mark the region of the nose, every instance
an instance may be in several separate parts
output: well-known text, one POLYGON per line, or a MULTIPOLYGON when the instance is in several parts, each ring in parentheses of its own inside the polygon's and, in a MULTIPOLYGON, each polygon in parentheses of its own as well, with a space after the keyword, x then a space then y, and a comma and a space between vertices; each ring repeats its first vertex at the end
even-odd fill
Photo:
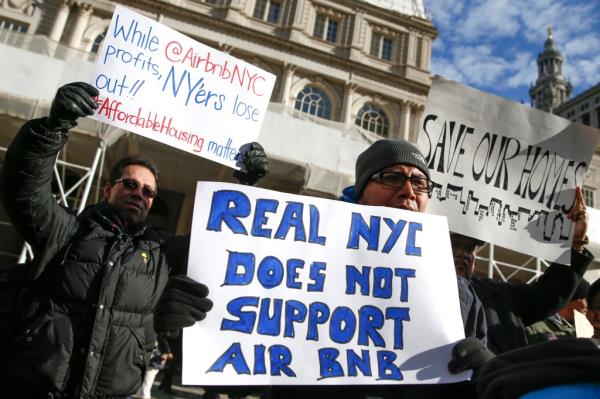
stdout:
POLYGON ((406 179, 406 180, 402 186, 396 189, 396 193, 395 194, 400 196, 404 198, 412 199, 416 199, 416 194, 409 179, 406 179))

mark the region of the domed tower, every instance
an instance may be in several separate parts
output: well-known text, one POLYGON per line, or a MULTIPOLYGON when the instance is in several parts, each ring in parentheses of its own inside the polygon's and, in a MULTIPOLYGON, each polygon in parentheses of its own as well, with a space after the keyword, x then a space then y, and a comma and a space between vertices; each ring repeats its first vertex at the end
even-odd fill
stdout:
POLYGON ((535 85, 531 85, 529 92, 531 99, 531 106, 540 109, 551 112, 561 104, 569 99, 572 91, 572 86, 570 82, 562 76, 562 65, 563 59, 561 53, 556 46, 552 34, 552 30, 549 26, 547 39, 545 42, 543 51, 537 56, 538 76, 535 85))

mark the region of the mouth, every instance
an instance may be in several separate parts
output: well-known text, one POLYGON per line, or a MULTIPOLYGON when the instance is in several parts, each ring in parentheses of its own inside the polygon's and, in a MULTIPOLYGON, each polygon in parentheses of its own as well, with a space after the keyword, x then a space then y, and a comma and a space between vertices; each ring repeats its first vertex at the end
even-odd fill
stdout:
POLYGON ((144 210, 144 205, 138 202, 129 201, 124 204, 126 208, 135 210, 136 211, 140 213, 144 210))
POLYGON ((456 273, 464 277, 466 276, 468 268, 468 263, 465 259, 461 258, 454 258, 454 264, 456 273))
POLYGON ((401 203, 396 204, 393 206, 394 208, 406 210, 411 211, 416 211, 416 207, 413 206, 409 203, 405 202, 401 202, 401 203))

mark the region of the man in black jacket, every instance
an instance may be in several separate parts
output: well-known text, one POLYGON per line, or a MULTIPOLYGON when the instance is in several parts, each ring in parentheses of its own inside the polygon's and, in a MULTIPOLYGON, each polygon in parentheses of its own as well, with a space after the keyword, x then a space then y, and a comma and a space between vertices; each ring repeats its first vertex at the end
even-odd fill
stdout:
MULTIPOLYGON (((98 105, 94 98, 99 92, 87 83, 71 83, 60 88, 52 104, 49 117, 28 121, 21 129, 9 147, 0 179, 1 197, 15 227, 33 249, 36 258, 29 267, 26 296, 22 300, 11 353, 2 361, 6 365, 0 388, 7 397, 50 398, 124 398, 134 393, 141 383, 157 333, 176 331, 204 318, 212 306, 207 287, 185 276, 185 255, 176 251, 188 237, 166 237, 153 230, 145 221, 157 192, 158 172, 152 161, 133 157, 122 160, 117 164, 104 188, 104 200, 87 208, 78 216, 57 204, 51 193, 51 182, 55 160, 77 118, 93 114, 98 105)), ((256 166, 247 176, 266 173, 266 156, 256 166)))
POLYGON ((578 286, 588 266, 593 261, 593 256, 586 248, 587 214, 581 190, 578 186, 576 190, 575 203, 566 216, 575 222, 575 226, 571 254, 571 267, 553 263, 537 281, 530 284, 511 283, 473 276, 476 250, 484 243, 479 240, 459 234, 451 234, 451 240, 455 266, 457 273, 470 280, 485 310, 487 325, 488 348, 497 354, 528 345, 525 326, 544 319, 555 313, 567 303, 578 286))

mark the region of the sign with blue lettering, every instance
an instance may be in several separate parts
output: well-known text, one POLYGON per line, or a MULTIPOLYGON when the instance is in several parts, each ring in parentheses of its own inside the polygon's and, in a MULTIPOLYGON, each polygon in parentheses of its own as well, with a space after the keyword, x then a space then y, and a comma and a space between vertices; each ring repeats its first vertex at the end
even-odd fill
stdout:
POLYGON ((362 206, 338 201, 282 193, 235 184, 199 182, 196 194, 188 269, 189 276, 208 285, 214 306, 204 321, 184 330, 183 383, 202 385, 398 384, 452 382, 466 379, 468 374, 450 375, 447 370, 453 343, 464 337, 446 218, 391 208, 362 206))
POLYGON ((565 264, 570 264, 570 251, 574 224, 564 214, 574 203, 576 186, 581 186, 589 163, 600 138, 600 132, 596 129, 573 122, 549 113, 516 103, 437 77, 431 87, 421 124, 418 145, 428 164, 432 179, 436 184, 432 197, 428 204, 428 212, 446 216, 451 230, 531 255, 565 264))
POLYGON ((257 139, 268 105, 275 81, 275 76, 248 63, 200 43, 168 27, 121 6, 117 5, 98 56, 96 70, 92 83, 100 90, 99 100, 100 106, 93 118, 143 136, 235 168, 240 146, 257 139))

